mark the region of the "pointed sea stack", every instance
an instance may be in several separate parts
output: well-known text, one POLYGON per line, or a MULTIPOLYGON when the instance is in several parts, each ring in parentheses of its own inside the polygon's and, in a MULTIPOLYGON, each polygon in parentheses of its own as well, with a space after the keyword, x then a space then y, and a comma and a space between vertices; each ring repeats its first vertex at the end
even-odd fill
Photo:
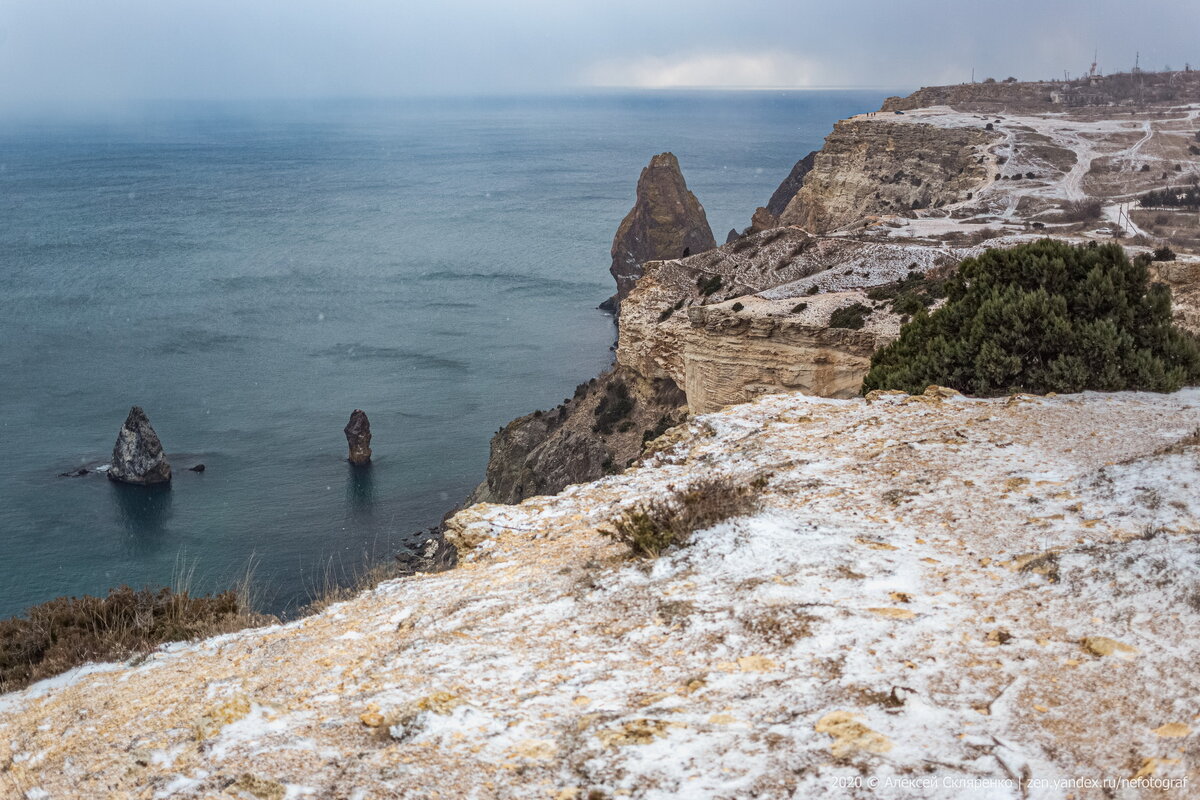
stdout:
POLYGON ((163 451, 160 440, 141 407, 133 405, 119 433, 113 449, 112 462, 107 474, 109 480, 138 485, 168 484, 172 478, 170 465, 163 451))
POLYGON ((642 274, 642 266, 646 261, 674 259, 715 249, 716 244, 702 205, 688 189, 675 156, 669 152, 654 156, 638 178, 636 203, 620 224, 611 248, 612 264, 610 271, 617 283, 617 295, 605 304, 619 311, 619 304, 630 292, 642 274))
POLYGON ((366 413, 357 409, 352 412, 349 422, 344 429, 349 448, 348 460, 355 465, 365 465, 370 463, 372 452, 370 446, 371 437, 370 424, 366 413))

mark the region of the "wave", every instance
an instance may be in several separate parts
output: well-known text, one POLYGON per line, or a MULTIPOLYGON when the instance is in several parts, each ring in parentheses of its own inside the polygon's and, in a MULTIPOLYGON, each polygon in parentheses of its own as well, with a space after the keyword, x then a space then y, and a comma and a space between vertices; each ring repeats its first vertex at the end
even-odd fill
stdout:
POLYGON ((185 328, 172 331, 169 339, 154 348, 154 352, 163 355, 178 355, 217 352, 240 351, 246 342, 251 341, 252 337, 196 328, 185 328))
POLYGON ((502 284, 501 290, 506 292, 535 291, 593 292, 602 284, 594 281, 574 281, 542 276, 501 271, 494 272, 464 271, 442 269, 403 278, 407 281, 417 281, 435 283, 458 281, 467 282, 488 282, 502 284))
POLYGON ((438 301, 425 303, 426 307, 435 308, 441 308, 459 310, 474 310, 478 308, 478 304, 466 302, 439 302, 438 301))
POLYGON ((337 358, 343 360, 378 360, 404 363, 416 368, 430 369, 442 371, 467 372, 471 368, 466 362, 456 359, 389 346, 376 346, 359 343, 340 343, 331 347, 312 352, 313 357, 337 358))

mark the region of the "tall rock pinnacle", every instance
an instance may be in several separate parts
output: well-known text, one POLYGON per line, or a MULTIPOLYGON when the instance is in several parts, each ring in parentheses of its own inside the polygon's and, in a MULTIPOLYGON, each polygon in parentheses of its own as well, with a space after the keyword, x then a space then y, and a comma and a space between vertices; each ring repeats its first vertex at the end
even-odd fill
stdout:
POLYGON ((145 485, 168 483, 171 479, 171 467, 163 451, 161 443, 142 408, 133 405, 119 433, 114 446, 111 465, 107 473, 109 479, 130 484, 145 485))
POLYGON ((344 429, 349 448, 348 460, 355 465, 365 465, 370 462, 372 454, 370 443, 372 437, 369 421, 366 414, 361 410, 355 409, 344 429))
POLYGON ((610 271, 617 283, 617 293, 609 304, 615 311, 642 275, 642 265, 648 261, 680 258, 715 248, 716 244, 702 205, 688 189, 675 156, 668 152, 654 156, 640 174, 635 204, 620 224, 611 247, 612 263, 610 271))

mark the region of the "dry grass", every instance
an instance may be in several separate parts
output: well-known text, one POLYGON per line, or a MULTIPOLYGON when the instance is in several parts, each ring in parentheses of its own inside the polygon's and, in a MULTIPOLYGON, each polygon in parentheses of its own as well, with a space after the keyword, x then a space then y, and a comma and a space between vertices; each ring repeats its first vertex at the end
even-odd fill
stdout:
POLYGON ((374 588, 381 583, 406 574, 399 562, 392 560, 367 565, 347 581, 337 581, 331 566, 327 567, 323 586, 312 593, 313 600, 301 610, 300 617, 322 612, 333 604, 349 600, 361 593, 374 588))
POLYGON ((416 548, 380 557, 373 552, 363 552, 361 564, 355 569, 348 570, 331 560, 326 564, 320 585, 309 588, 310 602, 299 611, 299 617, 319 613, 334 604, 348 600, 389 580, 409 576, 419 572, 435 572, 450 568, 457 562, 457 552, 439 535, 426 540, 416 548))
MULTIPOLYGON (((12 691, 87 663, 120 661, 148 652, 165 643, 198 639, 278 622, 277 618, 254 611, 260 604, 255 591, 255 560, 253 556, 233 588, 220 593, 193 596, 196 563, 176 560, 170 588, 134 590, 127 586, 111 589, 106 597, 60 597, 29 609, 24 616, 0 621, 0 693, 12 691)), ((313 614, 392 578, 444 568, 455 559, 441 544, 422 551, 375 562, 364 559, 363 567, 348 579, 339 581, 332 564, 325 570, 324 585, 312 591, 313 601, 301 610, 301 615, 313 614)))
POLYGON ((625 511, 611 522, 611 528, 601 530, 603 534, 627 546, 631 557, 655 558, 670 547, 685 545, 693 532, 709 527, 727 519, 752 513, 758 506, 758 496, 767 481, 763 477, 743 485, 726 476, 699 480, 665 498, 638 504, 625 511))
POLYGON ((110 591, 106 597, 60 597, 32 608, 23 616, 0 621, 0 692, 11 691, 90 662, 119 661, 169 642, 201 638, 269 623, 275 619, 254 613, 245 603, 249 583, 240 590, 196 597, 169 588, 134 590, 125 585, 110 591))
MULTIPOLYGON (((1157 450, 1152 454, 1154 456, 1179 454, 1195 448, 1200 447, 1200 428, 1197 428, 1189 434, 1172 443, 1157 450)), ((1126 460, 1129 462, 1136 460, 1132 458, 1126 460)))

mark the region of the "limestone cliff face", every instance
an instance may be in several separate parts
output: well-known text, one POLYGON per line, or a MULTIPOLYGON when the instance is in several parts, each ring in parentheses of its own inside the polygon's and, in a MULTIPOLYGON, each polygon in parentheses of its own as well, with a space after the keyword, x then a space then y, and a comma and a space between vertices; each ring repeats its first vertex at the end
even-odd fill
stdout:
POLYGON ((677 158, 669 152, 654 156, 638 178, 636 203, 620 224, 611 247, 612 263, 610 271, 617 283, 616 306, 628 295, 642 273, 642 265, 647 261, 681 257, 713 249, 716 244, 702 205, 687 188, 677 158))
POLYGON ((762 233, 750 234, 710 252, 689 258, 647 263, 644 277, 627 300, 623 311, 617 354, 618 363, 646 377, 669 377, 682 387, 685 381, 683 354, 684 343, 690 335, 689 309, 696 305, 719 302, 753 293, 760 289, 820 271, 823 265, 804 255, 816 242, 803 231, 796 228, 783 228, 762 233))
POLYGON ((750 401, 760 395, 799 390, 806 394, 825 397, 846 398, 858 395, 874 350, 898 336, 899 322, 895 315, 878 314, 869 329, 855 330, 828 327, 829 314, 838 308, 868 300, 862 291, 822 295, 819 301, 809 302, 803 314, 789 313, 795 299, 772 301, 749 296, 735 303, 743 307, 734 312, 733 301, 716 306, 698 306, 688 309, 689 333, 683 345, 684 387, 691 413, 707 413, 728 405, 750 401))
POLYGON ((965 200, 985 185, 989 177, 985 147, 999 140, 998 135, 978 128, 955 128, 873 118, 858 118, 837 123, 800 188, 779 217, 781 224, 797 225, 815 233, 831 232, 849 226, 868 216, 903 213, 918 209, 935 208, 965 200))
POLYGON ((762 394, 794 390, 826 397, 848 397, 857 394, 874 350, 896 338, 903 318, 891 312, 888 304, 870 299, 868 289, 899 280, 912 273, 945 272, 982 248, 868 242, 841 237, 813 237, 798 228, 779 228, 749 235, 713 251, 685 259, 647 263, 646 273, 624 304, 617 356, 619 364, 646 377, 668 377, 685 390, 690 413, 704 413, 728 404, 749 401, 762 394), (862 329, 830 327, 835 312, 857 304, 866 308, 862 329))
POLYGON ((1155 262, 1151 265, 1151 276, 1153 280, 1166 284, 1171 290, 1174 322, 1194 335, 1200 336, 1200 259, 1194 257, 1179 257, 1177 261, 1155 262))

